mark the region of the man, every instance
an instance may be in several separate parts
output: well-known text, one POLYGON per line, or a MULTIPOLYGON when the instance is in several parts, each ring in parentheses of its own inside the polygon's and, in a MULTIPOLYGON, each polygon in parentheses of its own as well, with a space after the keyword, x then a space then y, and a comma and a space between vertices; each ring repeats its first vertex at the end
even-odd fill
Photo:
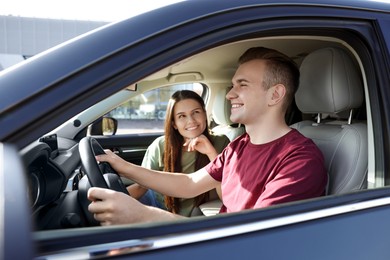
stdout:
MULTIPOLYGON (((218 157, 203 168, 191 174, 165 173, 149 170, 125 161, 110 151, 105 155, 97 156, 97 161, 108 161, 114 169, 123 176, 133 180, 141 185, 173 197, 190 198, 220 186, 222 191, 222 199, 223 205, 220 212, 234 212, 246 209, 251 209, 320 196, 324 194, 327 178, 322 155, 314 143, 286 124, 284 115, 292 101, 299 83, 299 71, 294 62, 284 55, 274 50, 261 47, 248 49, 239 59, 239 66, 232 80, 233 87, 226 96, 232 105, 230 118, 233 122, 245 125, 246 133, 231 142, 218 157)), ((181 217, 166 211, 143 205, 134 199, 124 194, 101 188, 91 188, 88 193, 88 197, 92 202, 88 209, 102 225, 169 220, 181 217)), ((191 149, 201 149, 202 142, 195 137, 190 145, 191 149)))

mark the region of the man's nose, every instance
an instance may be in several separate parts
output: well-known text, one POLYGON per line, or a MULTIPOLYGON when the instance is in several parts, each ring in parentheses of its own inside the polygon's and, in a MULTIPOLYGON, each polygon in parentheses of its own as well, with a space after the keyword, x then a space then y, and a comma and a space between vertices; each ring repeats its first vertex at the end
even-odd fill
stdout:
POLYGON ((233 86, 229 88, 229 90, 226 95, 226 99, 230 100, 231 99, 234 97, 234 90, 233 86))

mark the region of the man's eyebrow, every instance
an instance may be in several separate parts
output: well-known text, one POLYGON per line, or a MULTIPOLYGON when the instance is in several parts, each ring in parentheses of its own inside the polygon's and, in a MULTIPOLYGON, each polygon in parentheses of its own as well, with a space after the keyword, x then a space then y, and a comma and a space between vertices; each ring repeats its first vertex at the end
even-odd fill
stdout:
POLYGON ((240 79, 235 79, 232 83, 236 82, 237 83, 249 83, 249 81, 247 79, 241 78, 242 79, 238 78, 240 79))

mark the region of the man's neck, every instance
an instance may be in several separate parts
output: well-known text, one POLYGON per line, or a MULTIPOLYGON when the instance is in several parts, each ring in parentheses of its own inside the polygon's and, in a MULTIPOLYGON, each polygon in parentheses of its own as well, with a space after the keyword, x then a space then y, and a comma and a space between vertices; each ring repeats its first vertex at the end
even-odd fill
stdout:
POLYGON ((266 123, 254 125, 246 125, 246 131, 250 137, 251 143, 256 144, 263 144, 268 143, 277 139, 283 136, 288 133, 291 129, 284 121, 280 122, 266 123))

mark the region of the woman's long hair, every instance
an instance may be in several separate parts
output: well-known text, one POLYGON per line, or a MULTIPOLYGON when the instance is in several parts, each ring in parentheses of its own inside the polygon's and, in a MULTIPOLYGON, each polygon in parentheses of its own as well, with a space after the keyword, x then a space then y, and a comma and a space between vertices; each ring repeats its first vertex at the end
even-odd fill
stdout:
MULTIPOLYGON (((184 139, 177 129, 173 128, 174 116, 173 111, 176 103, 183 100, 190 99, 197 101, 201 106, 204 112, 206 113, 205 104, 203 98, 195 92, 190 90, 180 90, 173 94, 168 103, 166 112, 165 129, 164 163, 164 171, 169 172, 182 172, 182 167, 181 162, 184 139)), ((180 199, 172 197, 164 196, 165 206, 171 212, 178 213, 180 208, 180 199)), ((196 152, 195 171, 203 167, 209 163, 209 159, 206 155, 196 152)), ((205 193, 195 197, 194 206, 198 206, 208 198, 208 193, 205 193)), ((203 133, 212 143, 210 136, 206 115, 206 128, 203 133)))

